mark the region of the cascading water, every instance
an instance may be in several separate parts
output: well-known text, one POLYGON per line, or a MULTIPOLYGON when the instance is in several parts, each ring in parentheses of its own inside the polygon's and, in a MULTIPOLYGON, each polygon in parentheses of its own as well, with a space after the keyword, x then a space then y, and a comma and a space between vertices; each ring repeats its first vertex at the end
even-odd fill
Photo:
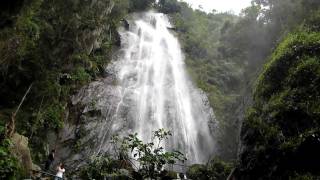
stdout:
MULTIPOLYGON (((120 29, 121 41, 121 48, 116 57, 108 66, 106 70, 106 77, 93 82, 79 90, 77 94, 73 96, 68 121, 64 123, 64 127, 59 136, 59 142, 53 145, 59 152, 56 157, 58 162, 62 161, 67 162, 68 167, 76 171, 88 160, 93 156, 114 152, 110 139, 112 135, 117 134, 124 137, 130 133, 137 133, 143 141, 149 142, 153 131, 163 128, 172 132, 172 137, 161 146, 168 150, 178 150, 187 156, 187 164, 207 162, 212 155, 219 153, 215 145, 215 141, 219 136, 219 123, 215 120, 213 111, 205 93, 194 86, 187 76, 184 60, 178 40, 167 28, 171 26, 168 19, 164 14, 150 12, 135 16, 130 23, 130 30, 120 29)), ((180 167, 173 167, 179 171, 180 167)))
POLYGON ((191 162, 206 162, 214 150, 214 141, 209 129, 209 122, 214 120, 213 113, 208 113, 208 106, 203 104, 203 99, 199 90, 193 86, 186 73, 183 55, 178 40, 167 28, 171 26, 168 19, 164 14, 149 12, 141 16, 130 25, 130 30, 120 30, 122 45, 121 54, 118 58, 108 69, 113 69, 117 78, 121 99, 112 118, 112 131, 117 132, 126 131, 137 132, 142 140, 147 141, 151 139, 152 132, 161 128, 172 131, 173 135, 165 145, 166 150, 176 149, 184 153, 191 162), (124 120, 127 122, 126 128, 122 125, 124 120))

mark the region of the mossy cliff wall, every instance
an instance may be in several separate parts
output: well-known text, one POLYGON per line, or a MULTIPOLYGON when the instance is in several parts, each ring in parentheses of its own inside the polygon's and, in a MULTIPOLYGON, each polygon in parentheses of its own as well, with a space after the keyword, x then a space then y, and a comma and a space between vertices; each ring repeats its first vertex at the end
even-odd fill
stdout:
MULTIPOLYGON (((56 142, 49 142, 53 136, 57 136, 59 132, 64 125, 64 121, 68 121, 70 96, 75 93, 80 87, 105 75, 104 67, 110 62, 113 50, 120 44, 117 28, 128 11, 128 5, 125 1, 116 4, 114 0, 94 0, 90 1, 72 0, 27 0, 19 2, 3 2, 7 5, 0 7, 4 9, 0 14, 2 18, 0 24, 0 73, 0 124, 2 130, 11 118, 12 113, 16 111, 18 105, 29 86, 33 85, 15 119, 15 131, 29 139, 29 145, 33 161, 38 164, 43 164, 46 159, 49 149, 54 148, 56 142)), ((11 146, 4 145, 6 140, 2 137, 3 130, 1 132, 1 147, 6 149, 11 146)), ((16 176, 13 172, 9 174, 16 176)))
POLYGON ((258 80, 255 91, 254 98, 254 104, 248 111, 243 125, 241 134, 242 146, 239 165, 236 174, 238 173, 238 179, 281 179, 298 178, 315 179, 319 178, 320 144, 320 132, 319 128, 320 122, 320 38, 319 26, 311 26, 307 23, 296 31, 288 35, 277 48, 270 58, 258 80))

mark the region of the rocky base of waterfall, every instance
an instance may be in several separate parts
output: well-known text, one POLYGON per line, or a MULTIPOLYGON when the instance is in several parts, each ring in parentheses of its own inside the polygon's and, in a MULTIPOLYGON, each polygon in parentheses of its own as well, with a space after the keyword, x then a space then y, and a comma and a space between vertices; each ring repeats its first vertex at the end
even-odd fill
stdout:
MULTIPOLYGON (((132 107, 133 99, 121 99, 121 86, 117 85, 116 79, 109 70, 109 74, 106 78, 93 82, 79 90, 77 94, 73 96, 69 107, 69 112, 63 128, 56 138, 52 133, 51 142, 57 142, 56 144, 52 144, 51 147, 55 147, 57 151, 56 162, 65 162, 69 170, 75 173, 78 171, 81 166, 85 165, 91 156, 103 154, 106 152, 111 151, 110 139, 113 134, 121 134, 125 135, 129 133, 131 128, 129 125, 133 123, 129 119, 134 117, 135 111, 132 107), (117 117, 114 117, 116 114, 121 115, 117 117), (115 113, 117 111, 121 111, 121 113, 115 113)), ((212 133, 218 136, 217 132, 219 131, 218 125, 214 118, 213 112, 209 105, 209 102, 205 93, 198 89, 194 89, 191 94, 197 100, 193 103, 202 104, 205 113, 210 117, 209 126, 212 133)))

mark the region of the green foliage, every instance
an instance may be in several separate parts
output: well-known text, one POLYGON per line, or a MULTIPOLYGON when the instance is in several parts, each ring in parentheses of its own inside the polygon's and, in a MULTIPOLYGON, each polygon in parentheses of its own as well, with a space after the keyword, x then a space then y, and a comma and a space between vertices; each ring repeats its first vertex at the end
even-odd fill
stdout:
POLYGON ((52 129, 61 129, 63 126, 63 116, 64 110, 61 106, 60 104, 53 104, 46 108, 46 109, 44 113, 44 118, 43 116, 46 126, 51 126, 52 129))
POLYGON ((118 174, 117 165, 116 161, 112 159, 108 156, 94 156, 96 157, 92 157, 88 165, 84 167, 81 171, 81 175, 80 173, 81 178, 86 179, 102 179, 108 175, 110 174, 114 174, 114 175, 118 174))
MULTIPOLYGON (((80 173, 82 178, 87 179, 102 179, 106 177, 112 177, 118 179, 125 179, 129 177, 138 178, 150 178, 155 179, 164 176, 169 176, 173 172, 168 172, 164 170, 166 165, 173 164, 177 161, 184 161, 185 159, 182 153, 177 151, 173 151, 165 152, 163 147, 161 147, 162 143, 172 134, 170 132, 163 129, 158 129, 160 130, 155 131, 151 142, 147 143, 142 142, 137 136, 137 134, 129 134, 128 136, 121 138, 118 136, 113 136, 112 141, 111 141, 114 147, 114 151, 113 155, 109 155, 97 156, 92 157, 87 165, 82 168, 80 173), (122 172, 127 170, 127 173, 122 172), (134 170, 133 167, 137 167, 134 170)), ((176 173, 174 173, 175 178, 176 173)))
POLYGON ((188 168, 187 173, 187 177, 191 179, 198 180, 226 180, 229 175, 232 169, 232 168, 231 164, 226 163, 218 159, 214 159, 206 165, 195 164, 188 168))
POLYGON ((197 164, 195 164, 188 168, 187 175, 189 178, 194 179, 207 179, 209 178, 208 175, 209 177, 208 173, 209 174, 205 165, 197 164))
POLYGON ((288 36, 279 46, 273 55, 270 61, 266 66, 265 70, 262 75, 261 75, 257 87, 256 97, 257 96, 268 98, 273 94, 278 92, 282 90, 287 85, 280 85, 273 82, 278 82, 283 79, 290 75, 290 73, 294 74, 294 72, 289 72, 295 70, 292 68, 297 66, 294 64, 307 60, 309 55, 314 55, 316 49, 319 44, 320 37, 318 32, 310 32, 306 30, 302 31, 288 35, 288 36), (260 83, 264 78, 266 83, 260 83))
POLYGON ((20 167, 18 162, 16 158, 11 154, 10 149, 11 145, 12 145, 10 140, 4 138, 4 131, 5 129, 3 125, 1 123, 0 128, 0 178, 3 179, 16 179, 19 175, 20 167))
POLYGON ((168 139, 168 137, 172 135, 170 131, 167 131, 163 129, 158 129, 160 130, 155 131, 152 138, 152 142, 145 143, 140 140, 137 133, 130 135, 121 139, 117 136, 113 136, 112 142, 116 151, 117 155, 120 159, 124 158, 130 161, 128 155, 132 154, 133 160, 138 162, 139 166, 139 171, 143 176, 145 178, 155 178, 160 176, 160 173, 165 165, 173 164, 177 161, 182 161, 183 163, 186 159, 182 153, 178 151, 170 151, 166 152, 162 146, 161 146, 164 140, 168 139))
POLYGON ((154 5, 155 1, 156 0, 130 0, 129 3, 130 3, 129 6, 129 12, 140 11, 146 10, 150 8, 154 5))
POLYGON ((4 121, 8 120, 23 96, 27 87, 33 82, 32 88, 17 116, 16 126, 17 131, 30 139, 30 144, 36 161, 43 161, 41 153, 45 154, 46 136, 49 131, 57 132, 63 126, 64 114, 71 94, 76 92, 78 88, 103 75, 105 65, 110 62, 113 47, 120 44, 117 29, 123 19, 129 11, 129 0, 107 0, 89 1, 57 0, 29 0, 20 3, 14 18, 8 18, 5 13, 12 13, 6 9, 0 13, 4 17, 10 19, 10 23, 0 20, 6 26, 0 29, 0 100, 0 113, 4 121))
MULTIPOLYGON (((303 147, 312 147, 312 137, 317 135, 319 123, 319 24, 319 0, 283 0, 279 1, 267 0, 256 0, 239 16, 226 13, 206 13, 190 8, 186 3, 174 0, 160 0, 158 7, 162 12, 170 13, 176 26, 176 30, 186 53, 186 63, 189 71, 196 84, 206 92, 218 118, 224 126, 224 133, 220 145, 225 159, 234 159, 236 154, 238 118, 243 96, 249 97, 251 83, 255 78, 257 70, 276 45, 278 40, 305 21, 305 26, 287 36, 274 53, 259 80, 255 92, 255 104, 246 119, 242 136, 244 143, 254 150, 243 152, 242 161, 248 168, 244 170, 255 171, 270 177, 273 173, 285 171, 281 167, 288 165, 289 177, 309 178, 316 172, 309 164, 299 160, 304 167, 289 165, 298 163, 295 157, 304 158, 313 163, 312 158, 303 156, 306 154, 315 155, 311 152, 305 153, 303 147), (292 172, 298 171, 295 176, 292 172)), ((59 0, 12 1, 14 8, 5 9, 1 6, 0 17, 0 106, 1 122, 9 119, 22 97, 27 87, 33 82, 33 87, 17 117, 17 130, 29 138, 34 154, 44 153, 43 149, 46 135, 49 130, 56 130, 62 127, 63 114, 70 95, 80 87, 104 74, 104 67, 110 61, 113 46, 119 45, 120 39, 116 29, 128 12, 141 11, 154 6, 154 0, 109 0, 87 1, 59 0)), ((155 152, 149 148, 155 145, 151 143, 144 144, 132 135, 130 143, 133 148, 142 152, 139 158, 145 176, 154 176, 153 170, 171 162, 181 155, 177 152, 165 153, 161 148, 155 152)), ((16 171, 13 157, 5 156, 9 161, 0 161, 12 172, 16 171)), ((7 152, 7 144, 3 144, 1 152, 7 152)), ((101 165, 109 161, 98 160, 101 165)))
POLYGON ((181 9, 179 2, 176 0, 160 0, 158 3, 158 9, 162 12, 166 14, 176 13, 180 11, 181 9))
POLYGON ((258 80, 254 95, 254 105, 247 115, 242 129, 241 138, 245 148, 241 154, 240 173, 240 178, 265 178, 300 179, 317 179, 320 171, 319 167, 317 163, 320 159, 318 152, 320 150, 319 133, 320 121, 319 117, 320 109, 320 65, 319 52, 320 33, 309 28, 309 24, 307 23, 296 31, 289 34, 279 45, 270 58, 258 80))
POLYGON ((208 169, 210 173, 210 178, 213 179, 218 179, 216 180, 223 179, 227 179, 227 178, 231 172, 232 168, 233 168, 232 164, 228 163, 225 162, 219 159, 213 159, 215 160, 211 160, 211 161, 208 165, 208 169))
POLYGON ((75 69, 71 76, 72 80, 76 82, 77 84, 81 85, 85 84, 90 81, 91 76, 87 73, 83 67, 79 67, 75 69))

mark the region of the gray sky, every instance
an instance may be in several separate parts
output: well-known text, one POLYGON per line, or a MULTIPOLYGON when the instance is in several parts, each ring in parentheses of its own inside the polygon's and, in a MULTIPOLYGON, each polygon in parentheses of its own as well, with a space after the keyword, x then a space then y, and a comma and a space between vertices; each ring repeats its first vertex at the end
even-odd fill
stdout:
POLYGON ((251 0, 181 0, 186 2, 189 4, 194 8, 198 8, 200 4, 202 6, 204 11, 209 12, 211 12, 212 9, 216 9, 218 12, 232 11, 237 14, 239 14, 241 10, 242 9, 246 7, 250 6, 250 4, 251 0))

